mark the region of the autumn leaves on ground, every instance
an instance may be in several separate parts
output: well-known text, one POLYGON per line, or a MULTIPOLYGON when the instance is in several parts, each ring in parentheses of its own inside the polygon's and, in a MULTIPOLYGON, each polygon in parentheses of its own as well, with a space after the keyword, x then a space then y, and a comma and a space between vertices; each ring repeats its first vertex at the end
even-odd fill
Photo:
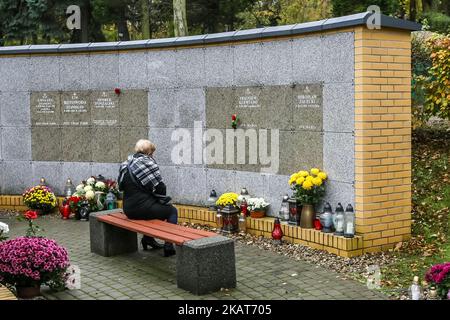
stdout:
POLYGON ((450 261, 450 133, 450 128, 441 128, 439 129, 422 129, 413 131, 413 174, 412 199, 413 203, 412 214, 412 237, 410 241, 397 245, 394 253, 397 257, 396 262, 382 270, 382 285, 389 292, 395 295, 400 293, 411 284, 414 274, 422 280, 429 267, 434 264, 450 261))

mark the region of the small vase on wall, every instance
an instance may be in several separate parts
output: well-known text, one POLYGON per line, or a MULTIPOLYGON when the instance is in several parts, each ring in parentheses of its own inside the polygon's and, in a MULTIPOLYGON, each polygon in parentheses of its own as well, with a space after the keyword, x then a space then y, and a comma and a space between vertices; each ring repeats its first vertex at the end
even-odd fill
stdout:
POLYGON ((315 213, 314 206, 309 204, 303 204, 302 209, 300 220, 300 227, 310 229, 314 228, 314 221, 316 216, 315 213))

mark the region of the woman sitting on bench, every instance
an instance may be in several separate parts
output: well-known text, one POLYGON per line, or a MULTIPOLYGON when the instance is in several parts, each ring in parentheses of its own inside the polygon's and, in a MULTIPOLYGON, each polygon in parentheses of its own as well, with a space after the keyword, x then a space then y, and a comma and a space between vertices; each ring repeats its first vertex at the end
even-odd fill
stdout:
MULTIPOLYGON (((149 220, 153 219, 166 220, 171 223, 177 224, 177 210, 173 205, 169 204, 170 198, 166 196, 166 187, 162 179, 158 165, 153 157, 156 147, 153 143, 148 140, 141 139, 136 143, 135 150, 135 154, 129 156, 127 161, 123 162, 120 168, 119 183, 120 189, 124 191, 123 206, 124 212, 129 219, 144 220, 149 220)), ((163 247, 153 237, 144 236, 141 242, 145 251, 148 245, 156 249, 164 247, 164 256, 170 256, 175 254, 175 250, 172 244, 166 242, 163 247)))

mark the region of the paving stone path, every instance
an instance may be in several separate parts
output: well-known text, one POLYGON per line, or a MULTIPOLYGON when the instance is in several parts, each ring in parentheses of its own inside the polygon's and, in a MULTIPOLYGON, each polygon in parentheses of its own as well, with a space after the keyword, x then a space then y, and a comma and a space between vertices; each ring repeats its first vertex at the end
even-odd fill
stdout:
MULTIPOLYGON (((68 249, 71 263, 81 268, 81 289, 54 292, 44 287, 42 291, 46 299, 97 299, 101 300, 118 299, 122 300, 151 299, 257 299, 269 300, 276 299, 303 299, 307 300, 324 299, 388 299, 382 294, 374 290, 369 290, 365 285, 352 280, 337 279, 338 274, 315 266, 309 262, 299 261, 250 246, 236 243, 237 288, 202 296, 196 296, 177 288, 175 281, 175 267, 176 257, 164 258, 161 251, 141 251, 136 253, 107 258, 99 256, 90 252, 89 233, 89 223, 75 220, 64 220, 54 217, 43 217, 36 221, 39 226, 44 229, 44 235, 55 240, 68 249)), ((7 218, 0 217, 0 221, 8 223, 10 227, 9 238, 25 235, 26 222, 19 222, 14 218, 7 218)))

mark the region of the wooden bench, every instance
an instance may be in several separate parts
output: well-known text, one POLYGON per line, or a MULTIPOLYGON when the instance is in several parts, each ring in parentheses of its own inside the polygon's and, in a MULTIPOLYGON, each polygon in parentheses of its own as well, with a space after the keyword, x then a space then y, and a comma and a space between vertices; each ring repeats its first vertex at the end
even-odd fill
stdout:
POLYGON ((122 254, 136 252, 138 248, 137 233, 157 238, 175 244, 176 250, 176 272, 177 286, 198 295, 204 294, 220 290, 222 288, 236 288, 236 277, 234 241, 230 239, 211 232, 184 227, 159 220, 131 220, 124 215, 122 209, 90 213, 90 236, 91 252, 107 257, 122 254))
POLYGON ((0 283, 0 300, 17 300, 16 296, 10 291, 7 287, 3 286, 0 283))

